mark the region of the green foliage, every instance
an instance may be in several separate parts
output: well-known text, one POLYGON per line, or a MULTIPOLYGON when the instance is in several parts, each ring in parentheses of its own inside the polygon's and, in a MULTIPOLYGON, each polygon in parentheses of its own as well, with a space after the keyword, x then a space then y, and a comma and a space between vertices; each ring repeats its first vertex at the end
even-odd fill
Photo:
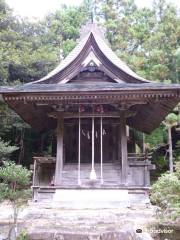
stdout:
POLYGON ((167 140, 167 132, 165 130, 163 125, 162 124, 159 128, 155 129, 152 133, 148 135, 146 133, 145 140, 147 147, 151 149, 156 148, 160 145, 165 142, 166 144, 167 140))
POLYGON ((28 170, 20 165, 16 165, 15 163, 11 162, 5 161, 2 167, 0 167, 0 177, 1 181, 0 186, 0 196, 1 200, 9 200, 14 203, 19 205, 25 201, 29 195, 29 190, 25 189, 28 185, 29 187, 30 181, 31 171, 28 170))
POLYGON ((178 161, 180 162, 180 141, 179 139, 176 143, 174 153, 174 158, 175 162, 179 162, 178 161))
MULTIPOLYGON (((13 162, 8 161, 4 161, 2 167, 0 167, 0 201, 6 200, 10 201, 11 204, 13 209, 13 225, 10 227, 9 234, 10 235, 14 234, 14 238, 12 239, 16 239, 16 233, 15 229, 17 226, 17 222, 18 214, 20 207, 26 203, 28 199, 31 195, 31 191, 28 189, 30 184, 31 171, 28 170, 20 165, 17 165, 13 162)), ((26 239, 25 236, 21 235, 19 239, 26 239)))
POLYGON ((177 84, 180 80, 180 47, 176 50, 175 55, 175 73, 176 73, 175 77, 177 84))
POLYGON ((176 114, 172 113, 171 113, 166 117, 165 121, 165 125, 168 126, 173 127, 171 126, 176 126, 178 122, 178 116, 176 114))
POLYGON ((3 181, 3 182, 8 183, 10 182, 21 186, 25 186, 29 184, 29 180, 30 176, 31 173, 25 168, 20 165, 16 165, 15 163, 11 162, 4 162, 4 166, 2 167, 0 167, 0 176, 3 181))
POLYGON ((4 160, 9 158, 10 154, 18 149, 16 146, 11 146, 10 147, 9 142, 4 142, 0 137, 0 161, 2 162, 4 160))
POLYGON ((175 167, 176 171, 175 174, 178 178, 179 180, 180 178, 180 161, 175 163, 175 167))
POLYGON ((177 215, 177 212, 180 212, 180 204, 179 206, 180 200, 180 163, 179 161, 176 165, 176 172, 172 173, 165 173, 161 175, 162 176, 158 178, 157 182, 153 184, 151 191, 151 202, 159 206, 167 212, 171 212, 174 214, 171 214, 172 216, 177 215))
POLYGON ((21 232, 17 237, 17 240, 28 240, 28 235, 26 231, 24 230, 22 231, 21 232))
POLYGON ((159 177, 159 178, 157 182, 152 186, 151 197, 152 202, 164 208, 166 208, 170 205, 171 206, 179 201, 180 201, 180 195, 179 197, 180 189, 180 181, 176 175, 174 174, 166 173, 159 177))
POLYGON ((156 171, 153 172, 151 177, 153 177, 150 179, 154 180, 152 179, 158 180, 156 179, 160 176, 159 175, 167 171, 168 169, 168 163, 167 158, 163 153, 163 155, 155 153, 153 153, 152 156, 152 163, 155 164, 156 168, 156 171))
POLYGON ((138 73, 145 78, 154 80, 155 81, 165 82, 171 78, 171 82, 179 82, 179 50, 178 50, 180 43, 179 37, 180 27, 180 19, 178 9, 167 1, 155 0, 152 9, 146 8, 138 9, 134 0, 122 1, 114 0, 110 1, 99 0, 94 2, 94 8, 97 9, 96 14, 107 30, 107 37, 112 47, 122 59, 123 59, 138 73))

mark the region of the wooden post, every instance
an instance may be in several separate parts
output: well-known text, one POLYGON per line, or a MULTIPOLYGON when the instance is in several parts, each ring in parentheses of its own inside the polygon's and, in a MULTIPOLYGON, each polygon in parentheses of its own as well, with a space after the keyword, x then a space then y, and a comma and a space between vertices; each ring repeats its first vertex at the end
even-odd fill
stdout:
POLYGON ((34 161, 33 174, 33 186, 37 185, 36 184, 36 172, 37 160, 34 161))
POLYGON ((57 148, 56 161, 55 178, 55 185, 60 185, 62 183, 62 179, 63 163, 63 139, 64 123, 63 115, 61 112, 58 116, 57 121, 57 148))
POLYGON ((81 119, 79 115, 79 134, 78 139, 79 137, 78 146, 78 185, 81 185, 80 168, 80 164, 81 156, 81 119))
POLYGON ((117 160, 116 157, 116 125, 112 125, 112 141, 113 139, 112 144, 112 159, 113 163, 117 160))
POLYGON ((117 156, 118 154, 117 158, 118 156, 118 161, 120 165, 122 165, 121 162, 122 162, 121 157, 121 128, 120 123, 117 127, 118 131, 117 129, 118 133, 118 139, 117 144, 118 142, 117 146, 118 144, 117 148, 119 149, 117 149, 118 153, 117 156))
POLYGON ((126 185, 127 183, 128 166, 128 161, 127 144, 126 128, 126 124, 125 111, 121 111, 120 116, 120 134, 121 150, 121 180, 122 184, 126 185))
POLYGON ((101 161, 101 184, 103 184, 103 128, 102 117, 101 115, 100 122, 100 147, 101 161))

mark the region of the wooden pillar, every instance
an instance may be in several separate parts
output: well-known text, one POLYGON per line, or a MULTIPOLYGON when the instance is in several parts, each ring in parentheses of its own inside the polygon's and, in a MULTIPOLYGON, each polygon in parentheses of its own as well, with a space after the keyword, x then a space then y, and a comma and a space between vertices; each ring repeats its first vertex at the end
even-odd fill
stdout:
POLYGON ((112 159, 113 163, 117 160, 116 157, 116 125, 113 125, 112 123, 112 144, 113 142, 112 147, 112 159))
POLYGON ((101 165, 101 184, 103 184, 103 121, 102 123, 103 120, 101 115, 100 122, 100 151, 101 165))
POLYGON ((62 183, 62 179, 63 163, 63 138, 64 126, 63 115, 62 113, 58 115, 57 122, 57 147, 56 160, 55 177, 55 185, 60 185, 62 183))
POLYGON ((126 128, 126 124, 125 111, 121 111, 120 116, 120 138, 121 154, 121 180, 122 184, 126 185, 127 183, 128 166, 128 160, 127 143, 126 128))
POLYGON ((118 161, 121 166, 121 161, 122 163, 121 158, 121 128, 120 123, 117 127, 118 131, 117 129, 118 133, 118 142, 117 140, 118 146, 117 145, 118 150, 116 151, 118 151, 118 155, 117 158, 118 156, 118 161))
POLYGON ((36 186, 37 184, 36 180, 37 178, 37 160, 34 160, 33 173, 33 186, 36 186))
POLYGON ((81 162, 81 119, 79 115, 79 125, 78 140, 79 138, 78 143, 78 185, 81 185, 81 174, 80 176, 81 172, 80 174, 81 168, 81 164, 80 166, 81 162))

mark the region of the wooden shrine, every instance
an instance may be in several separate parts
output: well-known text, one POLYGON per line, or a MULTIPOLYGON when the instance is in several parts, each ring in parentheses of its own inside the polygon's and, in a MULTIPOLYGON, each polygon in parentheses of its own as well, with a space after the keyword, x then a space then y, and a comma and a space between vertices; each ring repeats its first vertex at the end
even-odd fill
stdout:
POLYGON ((120 60, 110 48, 103 35, 99 29, 95 24, 91 24, 82 31, 81 37, 77 45, 71 53, 51 72, 40 80, 19 86, 2 88, 1 91, 4 101, 28 123, 34 128, 41 133, 55 128, 57 135, 57 145, 56 156, 34 156, 34 166, 33 187, 36 200, 44 193, 52 194, 58 189, 127 189, 130 191, 141 189, 147 191, 150 185, 150 170, 154 168, 151 163, 150 158, 143 151, 137 154, 133 140, 132 128, 144 133, 150 133, 159 126, 162 121, 173 108, 177 105, 180 100, 180 85, 155 83, 142 78, 132 71, 125 63, 120 60))

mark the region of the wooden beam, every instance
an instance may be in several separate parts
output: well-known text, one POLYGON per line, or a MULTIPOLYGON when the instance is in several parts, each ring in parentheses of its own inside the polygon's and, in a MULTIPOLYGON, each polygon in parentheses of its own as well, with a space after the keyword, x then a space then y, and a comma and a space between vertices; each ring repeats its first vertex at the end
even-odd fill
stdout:
MULTIPOLYGON (((102 114, 102 117, 105 118, 119 118, 119 113, 117 112, 110 112, 102 114)), ((79 113, 75 112, 75 113, 70 112, 66 112, 65 114, 64 112, 64 119, 73 118, 79 118, 79 113)), ((58 118, 59 114, 62 114, 59 112, 53 111, 55 112, 48 113, 48 117, 57 118, 58 118)), ((81 113, 81 118, 90 118, 92 117, 92 113, 81 113)), ((93 116, 95 118, 99 118, 100 116, 100 114, 98 113, 94 113, 93 116)))
MULTIPOLYGON (((112 112, 110 112, 102 113, 101 115, 98 113, 93 113, 93 117, 95 118, 99 118, 101 116, 104 118, 119 118, 119 110, 118 112, 116 111, 112 112)), ((79 118, 79 113, 75 112, 74 113, 72 112, 65 112, 64 115, 64 119, 79 118)), ((48 117, 54 118, 58 118, 61 113, 62 112, 54 111, 50 113, 48 113, 48 117)), ((125 116, 126 118, 131 117, 136 115, 136 112, 134 111, 125 110, 124 113, 125 111, 125 116)), ((85 112, 81 113, 81 119, 84 118, 90 118, 92 117, 92 113, 88 113, 85 112)), ((122 111, 120 111, 120 112, 124 112, 122 111)))
POLYGON ((55 177, 55 184, 56 186, 61 184, 62 183, 62 179, 63 163, 63 138, 64 126, 64 122, 63 113, 62 113, 58 115, 57 124, 57 149, 56 160, 55 177))

